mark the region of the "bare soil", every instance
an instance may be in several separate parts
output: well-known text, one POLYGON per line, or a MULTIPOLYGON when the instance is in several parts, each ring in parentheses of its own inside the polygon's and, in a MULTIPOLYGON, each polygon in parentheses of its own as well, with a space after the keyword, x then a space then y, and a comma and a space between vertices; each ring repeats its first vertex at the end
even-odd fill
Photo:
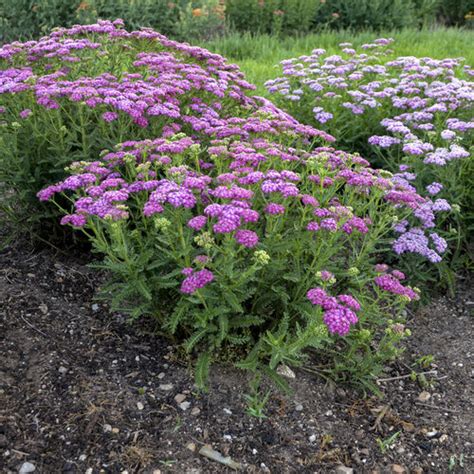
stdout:
POLYGON ((0 252, 0 473, 18 472, 24 462, 33 463, 36 473, 195 473, 227 473, 230 469, 199 454, 200 448, 206 444, 241 464, 243 473, 333 473, 340 464, 353 469, 355 473, 386 472, 439 473, 474 472, 474 344, 473 321, 474 293, 468 279, 461 280, 456 298, 441 297, 409 318, 413 334, 403 359, 389 368, 379 384, 385 397, 365 397, 348 387, 335 387, 314 375, 299 370, 290 382, 295 394, 291 398, 275 394, 269 403, 267 419, 252 418, 246 412, 246 375, 229 367, 215 367, 212 372, 210 393, 202 394, 195 391, 191 370, 163 339, 156 337, 148 324, 129 325, 123 316, 110 313, 93 299, 100 278, 79 259, 59 255, 49 250, 34 251, 17 243, 0 252), (424 369, 415 364, 417 358, 432 354, 435 361, 424 369), (409 377, 412 370, 428 373, 416 382, 409 377), (176 399, 179 393, 190 405, 184 411, 176 399))

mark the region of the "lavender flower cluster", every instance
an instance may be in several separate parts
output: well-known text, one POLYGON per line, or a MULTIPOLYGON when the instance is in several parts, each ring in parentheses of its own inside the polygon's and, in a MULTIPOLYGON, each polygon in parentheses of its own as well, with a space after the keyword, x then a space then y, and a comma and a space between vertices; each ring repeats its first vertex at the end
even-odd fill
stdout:
MULTIPOLYGON (((348 43, 341 45, 341 54, 327 55, 324 49, 314 49, 310 55, 281 61, 283 76, 266 82, 267 90, 297 117, 306 117, 312 112, 313 122, 328 125, 338 138, 342 136, 366 135, 369 144, 377 150, 375 162, 383 155, 384 163, 395 173, 395 178, 424 195, 433 196, 443 192, 453 202, 461 204, 463 192, 447 187, 451 179, 446 171, 437 169, 470 157, 469 146, 472 142, 473 121, 474 83, 468 79, 474 72, 469 65, 463 66, 463 58, 441 60, 429 58, 401 57, 392 60, 391 39, 380 38, 373 43, 362 46, 363 52, 359 53, 348 43), (370 134, 370 131, 382 126, 388 134, 370 134), (374 127, 371 123, 378 117, 379 123, 374 127)), ((400 223, 395 228, 402 234, 395 244, 396 253, 417 252, 438 263, 446 246, 445 240, 433 232, 435 212, 450 211, 450 205, 442 198, 433 203, 426 203, 417 213, 423 225, 407 233, 400 223), (430 248, 433 243, 437 249, 430 248)))

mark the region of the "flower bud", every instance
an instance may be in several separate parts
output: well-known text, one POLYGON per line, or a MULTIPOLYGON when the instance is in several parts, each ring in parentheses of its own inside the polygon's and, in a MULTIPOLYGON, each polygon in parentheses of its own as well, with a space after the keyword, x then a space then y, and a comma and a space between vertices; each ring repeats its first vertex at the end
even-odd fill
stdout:
POLYGON ((169 227, 171 226, 171 222, 166 218, 160 217, 158 217, 154 219, 154 223, 155 229, 165 232, 166 232, 169 227))
POLYGON ((253 258, 256 263, 263 265, 267 265, 270 261, 271 259, 267 252, 263 250, 258 250, 254 252, 253 258))
POLYGON ((194 240, 198 246, 202 247, 205 249, 210 249, 215 242, 213 238, 210 233, 210 232, 206 231, 199 235, 194 238, 194 240))
POLYGON ((358 275, 360 274, 360 270, 356 267, 350 267, 348 270, 348 275, 353 277, 358 275))

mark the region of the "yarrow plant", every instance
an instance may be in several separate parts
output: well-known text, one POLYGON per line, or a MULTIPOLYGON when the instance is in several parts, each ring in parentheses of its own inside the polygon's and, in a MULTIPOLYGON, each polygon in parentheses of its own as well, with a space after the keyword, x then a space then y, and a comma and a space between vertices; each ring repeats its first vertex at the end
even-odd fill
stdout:
POLYGON ((162 333, 196 357, 196 382, 204 388, 210 364, 225 357, 260 377, 263 372, 282 387, 283 381, 277 370, 281 364, 297 365, 307 357, 307 348, 315 348, 333 376, 368 386, 385 362, 399 353, 401 340, 407 335, 400 313, 405 304, 419 298, 419 290, 404 282, 405 274, 390 267, 396 254, 417 253, 435 262, 447 245, 433 230, 437 213, 448 211, 450 205, 438 195, 443 189, 441 183, 431 183, 426 196, 421 196, 406 177, 373 169, 365 159, 327 146, 335 139, 328 133, 299 122, 264 98, 251 96, 252 87, 236 67, 206 50, 171 41, 150 29, 127 32, 120 20, 57 30, 38 41, 8 44, 0 48, 0 100, 3 108, 1 136, 6 152, 1 158, 0 168, 7 195, 26 211, 32 211, 32 194, 43 206, 37 215, 43 223, 52 214, 61 215, 61 225, 84 232, 110 278, 102 293, 114 309, 130 314, 131 319, 154 317, 162 333))
POLYGON ((164 333, 182 343, 186 351, 199 353, 196 369, 197 383, 205 386, 209 363, 231 352, 238 367, 268 375, 281 385, 282 381, 276 370, 280 364, 298 364, 304 359, 306 348, 313 347, 338 360, 338 375, 366 385, 387 359, 394 356, 406 331, 393 331, 405 303, 418 299, 417 291, 401 283, 396 272, 390 273, 386 264, 380 272, 382 251, 391 239, 393 221, 419 221, 417 211, 430 202, 399 181, 371 168, 365 159, 323 146, 308 152, 294 145, 294 132, 278 132, 267 126, 268 116, 262 116, 257 120, 233 121, 214 133, 208 145, 183 133, 153 140, 125 142, 95 162, 76 162, 69 169, 70 177, 37 193, 40 200, 62 202, 65 195, 73 204, 73 210, 64 216, 61 223, 82 229, 89 237, 96 251, 105 256, 101 266, 110 271, 111 282, 103 291, 115 309, 128 312, 132 318, 147 316, 156 318, 164 333))
POLYGON ((277 102, 300 120, 330 130, 338 138, 338 145, 347 150, 358 151, 376 166, 382 166, 394 173, 394 179, 416 190, 423 196, 433 196, 435 200, 418 211, 424 222, 419 228, 408 231, 401 222, 394 229, 401 234, 395 247, 398 254, 414 251, 438 263, 446 247, 445 239, 455 241, 459 247, 461 238, 458 227, 467 234, 472 220, 472 162, 469 151, 472 146, 474 85, 469 79, 474 73, 468 65, 463 66, 463 58, 438 60, 430 58, 396 57, 391 49, 392 39, 380 38, 369 44, 362 45, 362 52, 357 52, 350 43, 341 44, 341 54, 328 55, 324 49, 314 49, 310 55, 282 61, 283 76, 266 82, 266 86, 277 102), (444 213, 445 217, 439 221, 436 233, 434 222, 429 216, 432 211, 444 213), (428 249, 430 244, 434 244, 436 251, 428 249))
POLYGON ((246 81, 236 65, 228 64, 225 59, 204 49, 173 41, 150 29, 131 32, 126 31, 121 20, 56 30, 37 41, 16 42, 0 47, 0 141, 3 151, 0 161, 0 178, 13 199, 7 207, 12 218, 20 212, 29 216, 28 224, 34 216, 43 224, 50 214, 44 207, 38 209, 35 195, 43 186, 64 177, 64 167, 76 160, 94 160, 102 150, 126 139, 133 140, 172 135, 182 130, 189 135, 209 136, 215 133, 219 136, 232 133, 231 129, 258 112, 263 114, 273 112, 273 116, 263 124, 255 117, 246 125, 250 130, 254 126, 266 127, 274 131, 283 129, 314 138, 318 135, 331 139, 328 135, 301 125, 262 100, 248 96, 255 87, 246 81))

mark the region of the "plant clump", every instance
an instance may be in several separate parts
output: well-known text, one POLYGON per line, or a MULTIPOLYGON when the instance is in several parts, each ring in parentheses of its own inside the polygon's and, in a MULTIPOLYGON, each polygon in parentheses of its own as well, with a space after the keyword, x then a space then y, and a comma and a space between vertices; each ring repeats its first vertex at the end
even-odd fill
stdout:
POLYGON ((266 82, 268 90, 278 103, 300 120, 329 130, 338 138, 338 145, 347 150, 358 151, 376 166, 381 166, 395 173, 395 179, 417 190, 421 195, 437 197, 419 213, 425 213, 424 224, 416 229, 407 230, 403 223, 397 223, 395 229, 400 235, 396 249, 399 254, 415 249, 433 262, 440 262, 447 241, 452 241, 452 254, 459 252, 461 244, 468 239, 473 217, 472 210, 472 163, 470 150, 472 146, 474 83, 468 79, 474 72, 461 58, 442 59, 407 57, 395 57, 391 48, 393 39, 381 38, 363 46, 360 53, 349 43, 340 44, 341 54, 328 55, 324 49, 314 49, 310 55, 281 61, 283 76, 266 82), (428 216, 433 211, 446 213, 435 228, 434 221, 428 216), (435 253, 427 247, 430 240, 436 247, 435 253))
POLYGON ((196 374, 200 386, 205 385, 209 364, 230 353, 238 367, 265 374, 282 384, 276 369, 281 364, 298 365, 304 358, 307 347, 318 349, 332 371, 338 359, 337 375, 353 373, 352 382, 367 384, 384 363, 399 351, 398 344, 406 333, 390 329, 402 323, 401 310, 406 303, 419 298, 417 291, 403 284, 404 274, 381 264, 392 238, 392 223, 408 220, 414 225, 421 219, 417 214, 429 201, 386 173, 372 169, 364 158, 323 146, 308 152, 294 145, 294 131, 276 132, 267 126, 273 119, 266 115, 254 123, 251 119, 226 125, 227 134, 216 131, 208 146, 182 133, 153 140, 125 142, 96 161, 73 163, 68 178, 37 193, 41 200, 53 200, 64 194, 73 202, 73 210, 64 216, 61 223, 82 229, 103 258, 101 266, 109 271, 110 281, 103 294, 116 310, 128 312, 132 318, 155 317, 162 331, 189 352, 198 354, 196 374))
MULTIPOLYGON (((13 197, 4 207, 12 218, 19 215, 26 217, 27 225, 31 227, 34 220, 43 225, 51 222, 48 210, 37 205, 35 195, 42 187, 63 177, 65 167, 76 160, 93 160, 103 149, 125 140, 136 140, 182 132, 207 136, 219 130, 231 119, 237 124, 259 111, 263 113, 270 107, 247 93, 255 88, 247 82, 237 66, 227 63, 225 59, 204 49, 173 41, 150 29, 131 32, 126 31, 121 20, 58 29, 37 41, 16 42, 0 47, 0 141, 4 150, 0 159, 0 178, 13 197)), ((329 135, 301 125, 279 111, 267 127, 289 127, 296 133, 302 132, 331 139, 329 135)))

